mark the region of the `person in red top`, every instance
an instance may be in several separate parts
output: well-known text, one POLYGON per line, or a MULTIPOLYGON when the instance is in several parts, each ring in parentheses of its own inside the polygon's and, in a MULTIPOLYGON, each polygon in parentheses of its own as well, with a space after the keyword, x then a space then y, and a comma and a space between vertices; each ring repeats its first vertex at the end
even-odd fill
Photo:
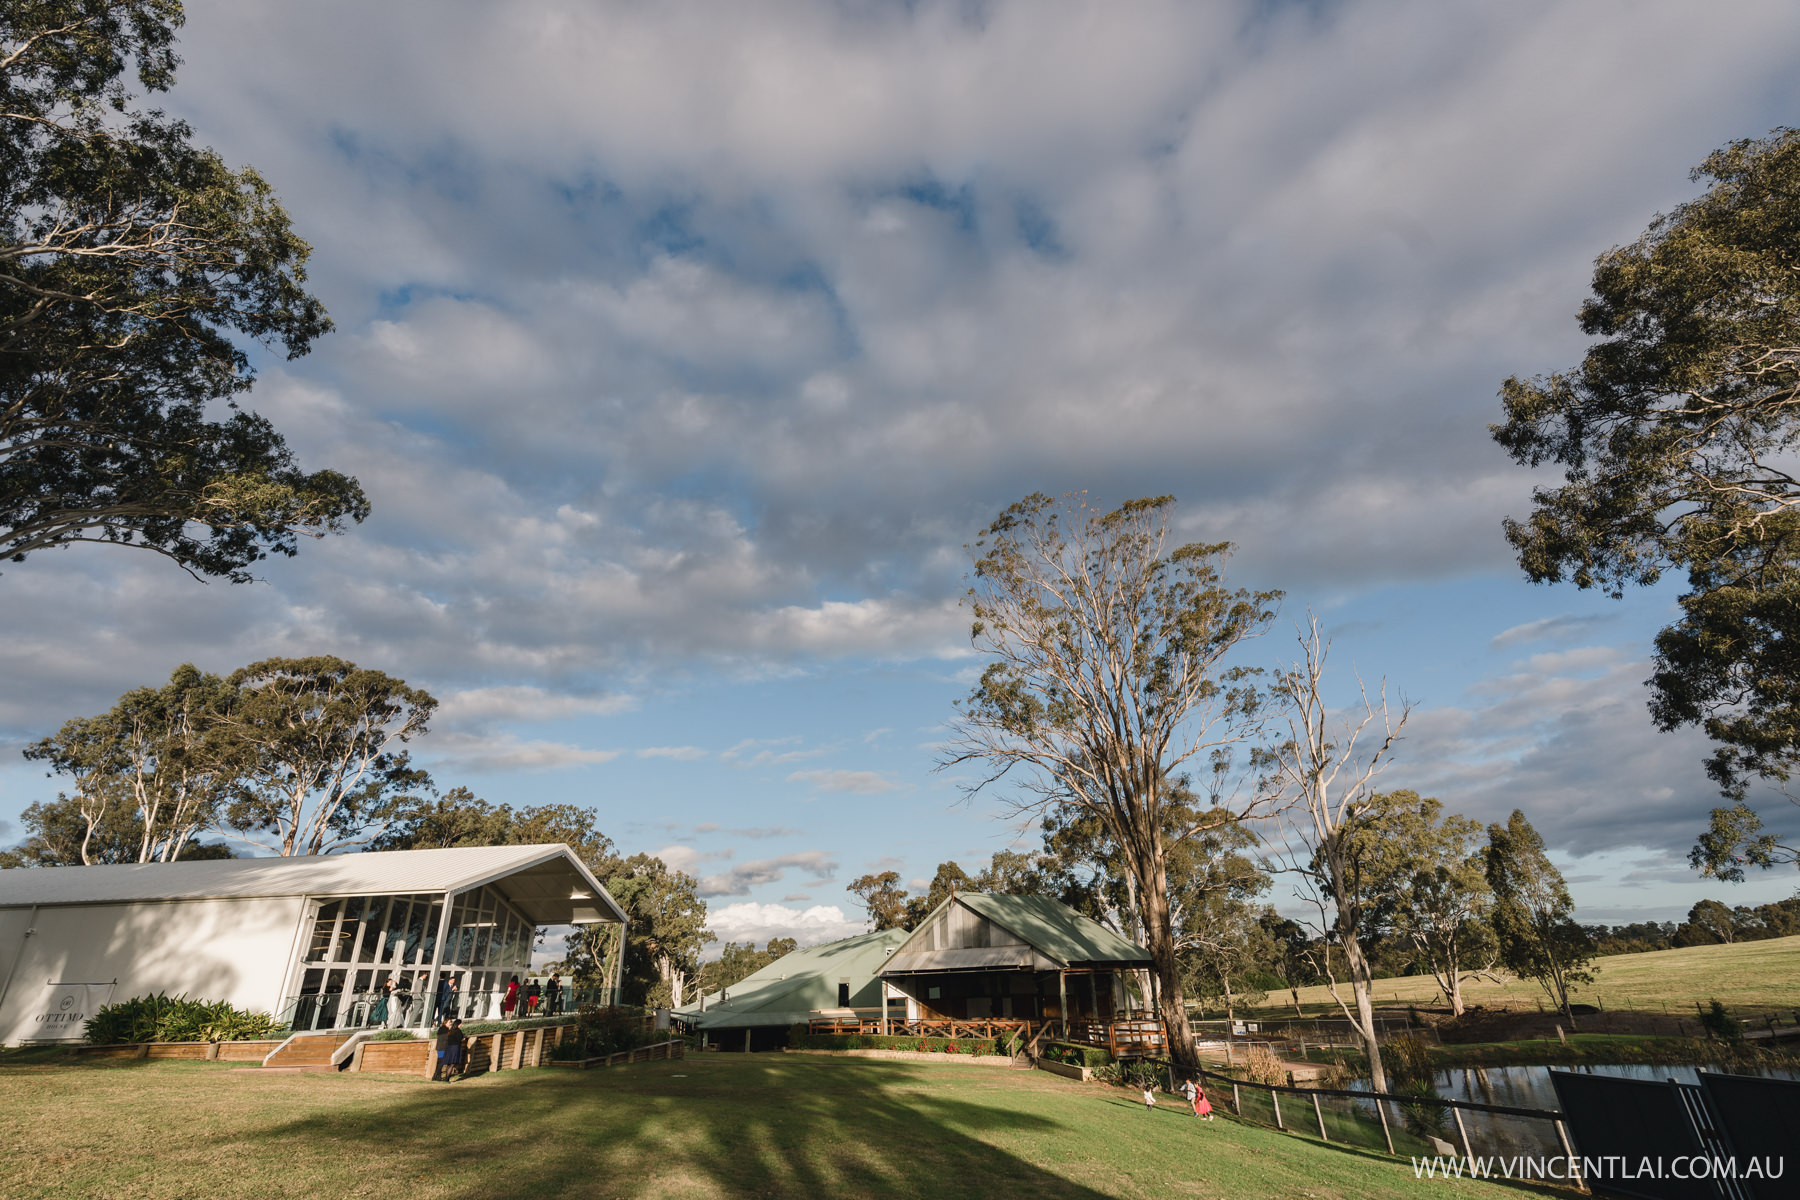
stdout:
POLYGON ((517 1006, 520 984, 517 975, 511 977, 504 994, 501 1006, 503 1017, 510 1017, 517 1006))

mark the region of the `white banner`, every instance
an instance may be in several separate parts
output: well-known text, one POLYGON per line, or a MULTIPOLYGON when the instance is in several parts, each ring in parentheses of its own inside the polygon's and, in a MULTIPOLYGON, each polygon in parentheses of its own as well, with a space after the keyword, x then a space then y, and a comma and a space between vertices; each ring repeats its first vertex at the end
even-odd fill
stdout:
POLYGON ((115 983, 81 983, 53 982, 47 985, 39 1005, 27 1018, 28 1024, 22 1035, 26 1040, 76 1040, 82 1037, 85 1023, 100 1007, 109 1002, 115 983))

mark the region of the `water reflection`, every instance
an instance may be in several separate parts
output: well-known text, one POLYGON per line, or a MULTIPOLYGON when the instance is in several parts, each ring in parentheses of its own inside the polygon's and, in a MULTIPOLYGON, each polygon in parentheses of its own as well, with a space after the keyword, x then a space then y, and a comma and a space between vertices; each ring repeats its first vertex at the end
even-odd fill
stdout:
MULTIPOLYGON (((1548 1066, 1508 1066, 1447 1069, 1437 1072, 1433 1082, 1441 1098, 1509 1107, 1549 1110, 1559 1108, 1548 1066)), ((1474 1154, 1543 1156, 1561 1153, 1559 1139, 1552 1121, 1464 1110, 1461 1115, 1474 1154)), ((1800 1079, 1800 1071, 1787 1068, 1763 1068, 1710 1066, 1660 1066, 1619 1064, 1558 1067, 1554 1069, 1646 1080, 1697 1083, 1699 1070, 1718 1071, 1784 1079, 1800 1079)), ((1360 1079, 1352 1087, 1366 1090, 1369 1081, 1360 1079)), ((1452 1134, 1458 1153, 1462 1149, 1460 1136, 1452 1134)))

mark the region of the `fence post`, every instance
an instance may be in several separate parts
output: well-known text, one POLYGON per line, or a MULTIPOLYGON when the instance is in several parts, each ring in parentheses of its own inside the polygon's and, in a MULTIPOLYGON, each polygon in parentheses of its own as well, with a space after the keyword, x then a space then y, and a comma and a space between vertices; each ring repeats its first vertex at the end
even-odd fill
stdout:
POLYGON ((1322 1141, 1330 1141, 1322 1115, 1322 1111, 1317 1091, 1309 1092, 1319 1131, 1322 1141))
POLYGON ((1238 1083, 1234 1081, 1232 1085, 1232 1100, 1234 1115, 1241 1118, 1242 1114, 1241 1105, 1241 1101, 1238 1083))
POLYGON ((1281 1131, 1286 1132, 1282 1119, 1279 1102, 1279 1093, 1272 1088, 1270 1092, 1276 1128, 1281 1131))
POLYGON ((1456 1125, 1463 1144, 1465 1158, 1471 1162, 1473 1158, 1472 1148, 1461 1113, 1461 1109, 1453 1105, 1452 1110, 1456 1125))
POLYGON ((1579 1162, 1576 1157, 1564 1121, 1557 1118, 1555 1125, 1562 1146, 1568 1161, 1570 1177, 1581 1191, 1586 1193, 1589 1189, 1581 1175, 1579 1162))

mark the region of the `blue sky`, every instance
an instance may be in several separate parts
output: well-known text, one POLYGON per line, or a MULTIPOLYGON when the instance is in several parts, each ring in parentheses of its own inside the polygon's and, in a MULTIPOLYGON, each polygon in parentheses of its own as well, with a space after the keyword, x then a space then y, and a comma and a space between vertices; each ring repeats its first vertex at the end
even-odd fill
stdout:
POLYGON ((264 172, 315 249, 312 282, 339 325, 305 360, 264 362, 253 400, 308 462, 355 472, 376 504, 364 527, 269 565, 256 586, 197 585, 159 560, 90 548, 41 555, 4 573, 10 636, 0 654, 0 823, 55 788, 17 759, 18 746, 189 660, 222 672, 268 654, 336 653, 429 687, 444 706, 418 750, 445 788, 460 783, 495 801, 590 803, 624 851, 653 850, 703 879, 721 936, 835 936, 862 923, 845 883, 872 867, 923 880, 947 857, 970 868, 1014 837, 997 801, 966 801, 934 763, 950 707, 977 669, 959 608, 967 539, 1027 491, 1177 495, 1184 534, 1238 543, 1234 581, 1288 593, 1278 629, 1246 653, 1273 665, 1308 608, 1337 633, 1335 658, 1418 702, 1410 735, 1387 778, 1490 821, 1523 807, 1558 850, 1589 920, 1677 917, 1702 894, 1758 903, 1793 891, 1792 873, 1729 889, 1693 879, 1684 854, 1713 804, 1698 737, 1652 730, 1644 706, 1649 641, 1678 594, 1668 585, 1617 601, 1523 582, 1498 531, 1535 482, 1487 439, 1501 379, 1572 365, 1585 345, 1573 321, 1594 258, 1694 192, 1685 172, 1715 146, 1795 120, 1800 13, 1788 4, 1247 5, 1024 3, 309 4, 191 3, 180 82, 166 102, 230 160, 264 172))

